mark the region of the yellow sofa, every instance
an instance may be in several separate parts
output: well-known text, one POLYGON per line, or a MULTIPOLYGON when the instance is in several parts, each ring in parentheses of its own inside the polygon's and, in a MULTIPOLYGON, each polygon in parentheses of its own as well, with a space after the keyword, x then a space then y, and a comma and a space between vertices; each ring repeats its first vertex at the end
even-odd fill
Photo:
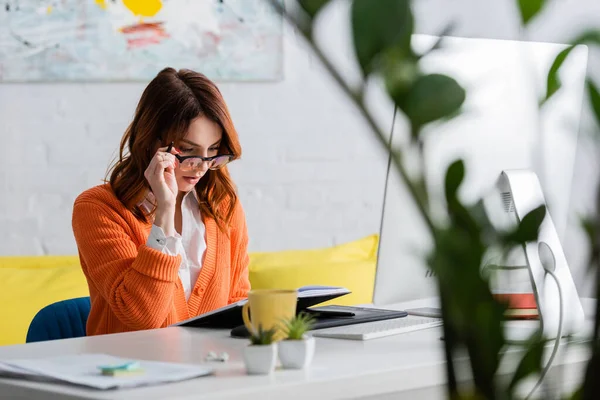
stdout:
MULTIPOLYGON (((329 302, 344 305, 362 304, 371 302, 374 283, 378 235, 371 235, 361 239, 328 248, 303 250, 293 250, 274 252, 251 252, 249 271, 252 288, 279 288, 290 289, 308 285, 323 285, 342 286, 350 289, 352 293, 329 302)), ((89 295, 87 284, 77 256, 50 256, 14 257, 0 257, 0 345, 24 343, 29 324, 37 312, 46 305, 65 299, 89 295)))

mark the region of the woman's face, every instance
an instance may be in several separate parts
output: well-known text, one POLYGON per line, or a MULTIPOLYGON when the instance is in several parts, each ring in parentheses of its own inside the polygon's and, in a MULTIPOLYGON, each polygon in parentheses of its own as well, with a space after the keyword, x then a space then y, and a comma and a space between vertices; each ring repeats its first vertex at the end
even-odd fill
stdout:
MULTIPOLYGON (((220 126, 213 121, 203 116, 201 116, 191 121, 186 135, 180 142, 175 145, 181 156, 186 156, 197 155, 205 157, 211 157, 217 155, 220 147, 222 136, 222 131, 220 126)), ((175 173, 179 191, 184 192, 188 192, 192 190, 208 169, 208 162, 203 162, 198 170, 182 171, 179 167, 175 169, 175 173)))

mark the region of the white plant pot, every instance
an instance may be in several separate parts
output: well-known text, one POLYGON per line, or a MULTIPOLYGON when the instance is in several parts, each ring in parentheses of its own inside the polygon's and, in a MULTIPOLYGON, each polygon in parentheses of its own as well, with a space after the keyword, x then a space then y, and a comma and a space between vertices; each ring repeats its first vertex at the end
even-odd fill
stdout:
POLYGON ((283 340, 279 342, 279 357, 282 367, 286 369, 303 369, 307 367, 311 364, 315 350, 315 338, 311 336, 307 336, 302 340, 283 340))
POLYGON ((244 350, 244 360, 246 368, 248 374, 257 375, 255 374, 268 375, 274 371, 278 357, 278 347, 276 343, 273 343, 269 345, 248 345, 244 350))

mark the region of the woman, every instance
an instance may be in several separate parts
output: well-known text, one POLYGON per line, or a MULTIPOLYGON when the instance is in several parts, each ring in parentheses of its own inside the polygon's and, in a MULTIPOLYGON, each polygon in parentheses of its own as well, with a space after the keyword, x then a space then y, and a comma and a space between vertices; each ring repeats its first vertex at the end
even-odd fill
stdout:
POLYGON ((87 324, 87 335, 103 334, 164 327, 226 305, 246 297, 249 289, 247 245, 248 241, 245 217, 225 164, 240 157, 241 147, 226 105, 218 88, 203 75, 189 70, 166 68, 153 79, 142 94, 133 121, 121 139, 119 160, 112 166, 108 183, 90 189, 79 195, 74 204, 72 224, 82 267, 90 289, 91 309, 87 324))

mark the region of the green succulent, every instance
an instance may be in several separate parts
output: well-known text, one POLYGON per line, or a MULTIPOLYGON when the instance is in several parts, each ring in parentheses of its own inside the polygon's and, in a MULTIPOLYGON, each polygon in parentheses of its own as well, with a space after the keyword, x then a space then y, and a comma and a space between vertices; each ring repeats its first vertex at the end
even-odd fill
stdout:
POLYGON ((250 339, 252 345, 268 345, 273 343, 274 336, 277 330, 273 328, 268 330, 264 330, 260 324, 256 333, 251 333, 250 339))
POLYGON ((306 313, 300 313, 296 316, 295 316, 288 320, 284 321, 284 326, 286 334, 286 338, 289 340, 302 340, 304 335, 307 331, 311 330, 314 325, 314 318, 310 315, 306 313))

